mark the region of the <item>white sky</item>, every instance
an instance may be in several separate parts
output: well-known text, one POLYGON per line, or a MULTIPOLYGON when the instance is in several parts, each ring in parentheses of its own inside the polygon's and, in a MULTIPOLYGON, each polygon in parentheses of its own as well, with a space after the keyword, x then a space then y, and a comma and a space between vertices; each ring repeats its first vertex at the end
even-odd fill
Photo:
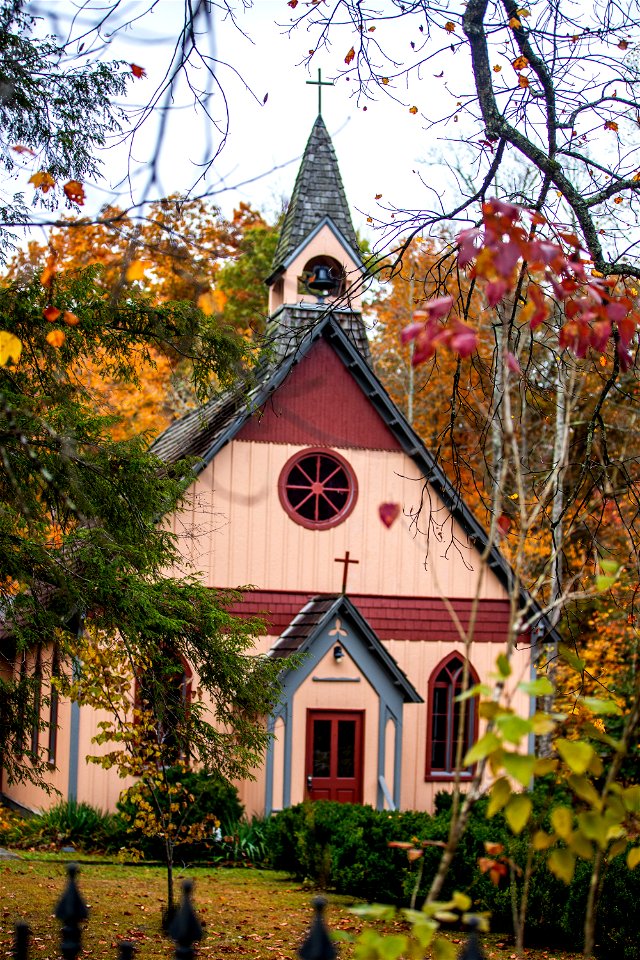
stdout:
MULTIPOLYGON (((251 9, 242 11, 242 0, 230 0, 239 10, 238 23, 247 36, 217 15, 215 30, 215 55, 230 66, 220 66, 216 72, 229 104, 230 124, 228 140, 205 185, 228 216, 241 199, 271 214, 280 210, 282 198, 290 195, 301 155, 317 112, 317 88, 305 84, 322 69, 323 79, 330 79, 344 64, 344 57, 353 41, 353 34, 345 31, 332 50, 314 57, 310 70, 300 63, 313 45, 306 31, 284 32, 293 14, 285 0, 255 0, 251 9), (247 181, 254 181, 236 190, 225 189, 247 181)), ((381 203, 413 208, 434 205, 434 193, 429 196, 421 178, 432 184, 445 181, 424 163, 444 147, 433 133, 425 132, 425 121, 407 109, 415 102, 420 110, 426 109, 430 98, 444 96, 442 79, 434 79, 435 65, 412 90, 399 92, 405 103, 369 102, 365 112, 349 94, 355 83, 341 79, 334 88, 323 87, 322 106, 324 120, 332 137, 356 228, 372 237, 365 216, 383 212, 374 195, 382 193, 381 203)), ((183 0, 159 0, 151 13, 127 30, 117 32, 103 56, 140 64, 149 76, 131 83, 127 103, 129 108, 149 97, 161 79, 182 20, 183 0)), ((193 109, 193 99, 182 86, 170 118, 159 165, 160 183, 154 189, 156 196, 187 190, 197 177, 211 122, 193 109)), ((131 185, 122 182, 127 170, 127 151, 123 148, 110 148, 104 168, 105 182, 87 188, 87 213, 112 200, 123 205, 140 200, 148 174, 146 165, 155 143, 153 118, 134 142, 131 185)), ((63 36, 78 6, 70 0, 34 0, 30 7, 63 36)), ((118 11, 121 23, 150 5, 142 0, 125 0, 118 11)), ((86 9, 87 5, 104 10, 106 3, 89 0, 74 27, 76 37, 83 23, 94 22, 97 14, 86 9)))

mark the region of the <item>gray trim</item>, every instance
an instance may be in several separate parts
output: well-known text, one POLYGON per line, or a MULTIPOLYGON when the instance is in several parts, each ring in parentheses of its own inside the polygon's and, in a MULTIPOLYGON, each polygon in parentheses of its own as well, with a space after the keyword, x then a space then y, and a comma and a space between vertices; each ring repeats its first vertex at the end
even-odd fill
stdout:
POLYGON ((330 216, 326 215, 317 223, 311 231, 280 263, 264 283, 271 285, 283 271, 287 269, 290 265, 318 234, 324 226, 328 226, 337 240, 356 265, 364 274, 368 273, 364 267, 361 254, 353 248, 344 235, 336 225, 330 216))
MULTIPOLYGON (((77 801, 78 797, 79 746, 80 728, 80 704, 76 701, 72 701, 70 713, 69 756, 69 763, 67 797, 68 800, 77 801)), ((81 665, 78 659, 74 658, 72 669, 72 674, 74 681, 79 678, 81 670, 81 665)))
MULTIPOLYGON (((397 808, 391 795, 384 775, 381 774, 378 779, 378 786, 388 806, 388 810, 395 811, 397 808)), ((382 807, 378 808, 382 810, 382 807)))
MULTIPOLYGON (((278 717, 286 715, 284 745, 283 806, 291 806, 292 766, 291 756, 293 736, 293 698, 304 681, 310 677, 314 680, 313 672, 335 644, 333 633, 335 617, 339 616, 347 635, 340 638, 341 646, 377 694, 379 707, 377 764, 376 777, 384 776, 386 719, 390 717, 395 725, 394 788, 394 805, 399 806, 401 762, 402 713, 405 702, 421 703, 423 700, 348 597, 340 595, 330 606, 297 652, 306 656, 294 669, 286 669, 281 676, 281 702, 270 720, 274 725, 278 717)), ((273 809, 273 750, 267 756, 267 813, 273 809)), ((383 795, 378 778, 376 804, 379 810, 383 808, 383 795)), ((305 723, 304 731, 300 735, 306 736, 306 717, 298 720, 305 723)))
POLYGON ((323 677, 313 676, 312 679, 313 682, 336 683, 360 683, 362 678, 360 677, 323 677))

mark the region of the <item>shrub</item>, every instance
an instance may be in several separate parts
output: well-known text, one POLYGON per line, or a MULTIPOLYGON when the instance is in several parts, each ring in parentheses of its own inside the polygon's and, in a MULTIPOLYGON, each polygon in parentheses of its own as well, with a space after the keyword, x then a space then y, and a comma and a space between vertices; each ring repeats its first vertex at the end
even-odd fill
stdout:
MULTIPOLYGON (((192 841, 188 839, 177 841, 181 857, 186 857, 190 860, 208 858, 218 850, 216 836, 218 828, 213 826, 216 820, 227 833, 231 834, 242 817, 244 809, 239 799, 237 789, 222 777, 202 771, 193 772, 177 767, 166 770, 166 781, 171 786, 181 784, 181 794, 190 797, 185 817, 180 816, 180 822, 187 828, 203 825, 202 833, 206 834, 205 839, 192 841)), ((146 858, 164 859, 165 851, 163 839, 157 836, 149 836, 147 832, 134 826, 142 801, 148 803, 151 809, 155 810, 155 803, 149 784, 142 780, 122 793, 118 802, 118 810, 128 825, 127 839, 126 843, 140 850, 146 858)))
POLYGON ((69 800, 59 802, 41 814, 22 818, 13 817, 6 835, 7 842, 19 847, 71 845, 86 852, 113 851, 123 844, 125 836, 124 824, 118 816, 105 813, 85 802, 69 800))

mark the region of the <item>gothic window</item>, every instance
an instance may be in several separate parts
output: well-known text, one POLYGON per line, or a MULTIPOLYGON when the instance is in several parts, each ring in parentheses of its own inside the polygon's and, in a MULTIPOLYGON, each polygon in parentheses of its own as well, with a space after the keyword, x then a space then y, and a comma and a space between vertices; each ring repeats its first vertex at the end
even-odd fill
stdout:
POLYGON ((357 498, 357 484, 355 476, 349 464, 339 454, 322 449, 308 449, 291 457, 282 471, 279 481, 279 495, 282 506, 294 521, 307 528, 320 530, 332 527, 340 523, 351 513, 357 498))
MULTIPOLYGON (((435 669, 429 682, 426 779, 449 779, 454 776, 457 747, 463 706, 457 699, 463 691, 463 678, 464 662, 461 656, 454 653, 441 662, 435 669)), ((475 697, 464 701, 463 757, 474 741, 477 731, 477 702, 475 697)), ((469 664, 468 687, 478 682, 477 674, 469 664)), ((462 771, 462 776, 469 776, 471 771, 462 771)))

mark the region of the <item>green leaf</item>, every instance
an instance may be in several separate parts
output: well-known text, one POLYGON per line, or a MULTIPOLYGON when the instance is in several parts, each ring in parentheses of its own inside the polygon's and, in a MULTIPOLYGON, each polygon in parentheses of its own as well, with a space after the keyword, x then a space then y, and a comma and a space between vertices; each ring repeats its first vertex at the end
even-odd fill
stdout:
POLYGON ((466 894, 455 890, 452 897, 456 909, 464 912, 469 910, 472 904, 471 898, 466 894))
POLYGON ((536 762, 536 757, 529 755, 523 755, 515 753, 505 752, 502 761, 505 770, 524 787, 528 786, 533 776, 533 773, 536 762))
POLYGON ((512 832, 517 835, 521 833, 528 821, 532 810, 532 802, 529 796, 523 794, 519 794, 512 797, 505 809, 505 818, 512 832))
POLYGON ((457 950, 454 944, 442 937, 438 937, 433 941, 432 948, 432 952, 434 960, 456 960, 457 956, 457 950))
POLYGON ((604 700, 592 697, 579 697, 579 702, 587 709, 596 714, 601 715, 621 715, 622 711, 618 704, 613 700, 609 699, 604 700))
MULTIPOLYGON (((423 914, 422 919, 414 923, 412 927, 412 933, 424 951, 429 947, 438 928, 438 924, 432 920, 427 919, 423 914)), ((413 913, 418 911, 410 911, 413 913)))
POLYGON ((553 809, 551 813, 551 823, 554 830, 563 840, 567 841, 571 835, 573 828, 573 812, 569 807, 563 806, 558 806, 553 809))
POLYGON ((487 810, 487 818, 491 818, 505 806, 511 795, 511 787, 509 782, 506 778, 502 777, 494 782, 491 789, 489 802, 487 810))
POLYGON ((574 650, 559 642, 558 647, 558 652, 562 659, 566 662, 575 670, 579 673, 583 672, 587 663, 578 656, 574 650))
POLYGON ((507 678, 512 674, 512 669, 509 660, 505 654, 500 654, 497 659, 496 663, 497 667, 499 673, 502 678, 507 678))
POLYGON ((569 846, 572 851, 583 859, 588 861, 593 859, 593 845, 580 830, 576 830, 572 835, 569 841, 569 846))
POLYGON ((503 737, 507 742, 518 745, 524 736, 528 735, 534 729, 531 721, 518 716, 514 714, 507 714, 497 718, 496 723, 503 737))
POLYGON ((613 586, 616 581, 617 577, 613 576, 598 575, 595 579, 595 587, 597 592, 606 592, 613 586))
POLYGON ((558 766, 558 760, 550 757, 541 757, 536 760, 534 767, 534 775, 538 777, 545 776, 555 771, 558 766))
POLYGON ((605 574, 610 575, 617 575, 620 569, 621 565, 618 561, 609 559, 604 559, 600 558, 599 563, 600 568, 605 574))
POLYGON ((567 884, 570 884, 574 874, 575 868, 575 856, 569 849, 559 849, 551 852, 547 860, 547 866, 552 873, 567 884))
POLYGON ((549 678, 542 676, 533 681, 520 683, 518 688, 531 696, 548 696, 554 694, 554 688, 549 678))
POLYGON ((533 731, 536 735, 545 735, 551 733, 556 728, 557 722, 547 713, 537 711, 531 718, 531 723, 533 731))
POLYGON ((460 702, 479 696, 489 696, 492 692, 491 688, 484 684, 479 683, 472 686, 462 693, 455 697, 455 702, 460 702))
POLYGON ((640 785, 636 784, 626 788, 625 788, 622 794, 623 803, 626 809, 630 812, 640 812, 640 785))
POLYGON ((602 808, 602 801, 600 796, 588 777, 571 775, 567 781, 570 788, 578 797, 591 805, 594 809, 599 810, 602 808))
POLYGON ((584 835, 587 839, 595 841, 602 850, 607 848, 609 837, 609 829, 610 825, 605 817, 594 811, 579 813, 577 820, 584 835))
POLYGON ((373 920, 391 920, 394 918, 396 911, 395 907, 388 905, 375 903, 369 904, 361 904, 348 908, 350 912, 357 916, 373 920))
POLYGON ((558 739, 556 742, 556 749, 564 761, 574 773, 580 775, 585 773, 588 768, 594 753, 594 749, 589 744, 578 741, 571 741, 564 739, 558 739))
POLYGON ((463 761, 463 766, 468 767, 483 759, 496 750, 500 748, 501 744, 499 738, 492 732, 487 733, 475 743, 467 753, 463 761))
POLYGON ((395 960, 406 953, 409 943, 407 935, 392 934, 381 936, 378 946, 379 956, 384 960, 395 960))

